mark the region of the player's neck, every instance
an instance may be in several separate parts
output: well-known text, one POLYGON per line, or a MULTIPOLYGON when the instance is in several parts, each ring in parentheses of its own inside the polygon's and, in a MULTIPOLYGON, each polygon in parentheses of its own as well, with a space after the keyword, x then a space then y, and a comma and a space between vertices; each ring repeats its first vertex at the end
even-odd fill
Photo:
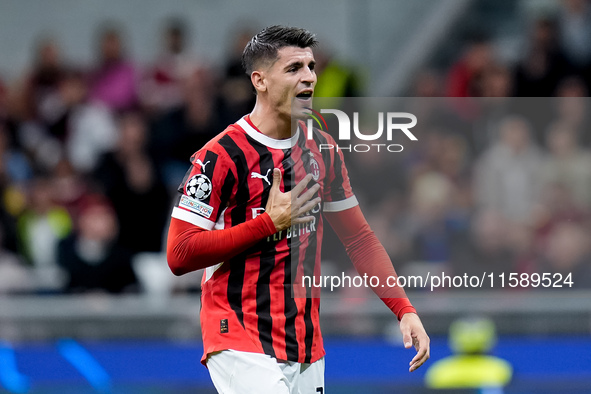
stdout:
POLYGON ((292 127, 295 123, 292 125, 292 119, 281 116, 271 109, 266 109, 257 103, 250 115, 250 120, 257 129, 262 133, 271 138, 280 140, 281 139, 287 139, 292 137, 292 127))

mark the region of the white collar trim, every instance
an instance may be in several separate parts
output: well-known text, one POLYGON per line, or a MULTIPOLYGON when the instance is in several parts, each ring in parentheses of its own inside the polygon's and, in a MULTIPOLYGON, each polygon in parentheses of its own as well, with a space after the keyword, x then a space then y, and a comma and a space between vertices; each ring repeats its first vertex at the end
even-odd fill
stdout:
POLYGON ((291 138, 285 139, 275 139, 268 136, 260 132, 251 126, 247 120, 243 117, 236 123, 252 138, 258 142, 270 148, 277 149, 289 149, 296 145, 299 135, 300 130, 299 125, 295 134, 291 138))

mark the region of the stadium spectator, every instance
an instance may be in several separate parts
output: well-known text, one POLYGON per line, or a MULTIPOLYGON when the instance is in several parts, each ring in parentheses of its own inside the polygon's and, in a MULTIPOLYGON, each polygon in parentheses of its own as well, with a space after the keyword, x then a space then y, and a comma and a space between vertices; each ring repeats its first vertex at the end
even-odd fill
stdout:
MULTIPOLYGON (((379 154, 369 154, 351 155, 346 156, 349 171, 357 197, 361 204, 368 207, 366 214, 368 219, 372 224, 372 229, 383 243, 385 248, 396 267, 400 267, 407 262, 411 251, 411 236, 408 232, 408 216, 405 211, 407 195, 408 181, 399 159, 379 154)), ((341 269, 350 268, 347 256, 340 241, 330 228, 326 228, 324 249, 329 252, 327 258, 337 262, 341 262, 341 269)))
POLYGON ((160 174, 153 160, 147 152, 147 131, 145 121, 141 114, 137 112, 127 112, 120 117, 119 124, 119 131, 120 137, 116 149, 104 155, 94 175, 103 187, 116 212, 119 224, 119 240, 121 245, 133 252, 148 251, 160 251, 164 228, 167 218, 169 199, 166 189, 161 180, 160 174), (138 229, 141 229, 141 236, 138 236, 138 229))
POLYGON ((475 164, 474 183, 474 191, 477 205, 481 208, 492 209, 497 211, 512 221, 526 223, 531 220, 532 209, 538 201, 540 193, 540 168, 542 161, 541 153, 531 140, 530 127, 526 119, 515 116, 511 116, 504 119, 499 126, 500 139, 497 143, 488 148, 475 164))
POLYGON ((4 229, 4 234, 5 246, 12 251, 17 251, 17 241, 16 218, 21 214, 25 207, 25 198, 24 189, 27 183, 32 177, 32 170, 26 157, 23 153, 14 147, 4 122, 0 120, 0 224, 4 229))
POLYGON ((513 81, 510 69, 504 65, 494 64, 483 69, 482 73, 481 88, 482 96, 488 98, 501 98, 510 97, 514 95, 513 81))
POLYGON ((23 184, 31 178, 33 173, 28 159, 22 152, 15 148, 10 134, 9 134, 6 123, 0 120, 0 159, 4 174, 7 183, 23 184))
POLYGON ((574 200, 577 205, 591 212, 591 152, 580 147, 577 143, 577 137, 576 133, 568 124, 560 123, 551 125, 547 137, 547 146, 549 150, 549 154, 544 160, 543 166, 541 170, 543 185, 550 185, 559 183, 563 185, 574 200))
POLYGON ((13 252, 17 252, 17 241, 16 216, 20 213, 24 206, 24 197, 22 193, 18 193, 7 174, 5 162, 0 159, 0 226, 3 230, 3 244, 5 248, 13 252))
POLYGON ((255 95, 249 79, 243 70, 241 57, 242 51, 246 44, 255 33, 250 27, 242 27, 234 34, 232 34, 233 40, 231 44, 225 69, 225 74, 222 83, 222 87, 220 91, 221 106, 220 110, 221 114, 221 123, 228 124, 234 122, 253 107, 255 102, 255 95))
POLYGON ((447 96, 452 97, 463 97, 482 96, 481 79, 483 71, 493 63, 494 58, 492 46, 488 38, 482 36, 474 35, 471 40, 467 45, 461 58, 454 64, 450 68, 447 79, 447 96))
MULTIPOLYGON (((471 226, 467 231, 458 234, 453 240, 451 251, 450 265, 455 275, 480 275, 484 272, 491 273, 516 272, 515 253, 508 240, 511 234, 507 230, 511 222, 504 218, 502 213, 491 210, 480 210, 472 217, 471 226)), ((490 283, 484 282, 483 287, 490 287, 490 283)))
MULTIPOLYGON (((4 204, 0 204, 0 226, 2 229, 2 244, 4 249, 13 252, 17 252, 17 239, 16 222, 15 218, 8 213, 5 208, 4 204)), ((0 183, 0 196, 4 198, 4 191, 2 186, 0 183)))
POLYGON ((569 73, 569 67, 559 44, 556 25, 554 21, 548 18, 542 18, 535 21, 530 33, 525 54, 516 67, 515 74, 515 95, 519 97, 551 97, 555 92, 558 84, 565 74, 569 73))
MULTIPOLYGON (((477 156, 482 154, 485 150, 499 141, 500 137, 500 129, 504 119, 520 112, 520 101, 512 98, 513 91, 512 76, 507 67, 496 64, 486 67, 483 71, 481 77, 481 86, 483 97, 473 103, 473 113, 475 114, 471 119, 471 133, 467 134, 470 136, 473 151, 477 156)), ((532 121, 528 117, 528 122, 532 121)), ((532 133, 536 131, 533 128, 532 133)))
POLYGON ((415 79, 413 89, 412 97, 443 97, 444 95, 443 82, 441 76, 437 71, 429 69, 425 69, 420 71, 415 79))
MULTIPOLYGON (((38 41, 35 50, 33 68, 23 77, 21 89, 19 92, 19 118, 23 120, 36 121, 48 126, 52 125, 57 122, 56 115, 56 106, 60 106, 57 99, 59 83, 66 67, 62 58, 61 52, 57 42, 50 38, 43 38, 38 41)), ((58 134, 57 138, 61 138, 58 134)))
POLYGON ((4 81, 0 76, 0 122, 3 122, 7 120, 9 115, 9 107, 8 90, 4 81))
POLYGON ((140 84, 140 99, 143 106, 148 113, 157 115, 179 107, 183 105, 184 97, 183 85, 196 67, 196 62, 187 51, 188 25, 181 19, 170 19, 163 30, 162 41, 163 46, 162 52, 145 73, 140 84))
POLYGON ((96 100, 104 104, 113 111, 121 111, 133 108, 137 105, 137 94, 136 90, 137 80, 136 70, 131 61, 126 58, 122 34, 119 29, 109 26, 100 31, 99 36, 99 41, 98 66, 91 74, 90 96, 92 100, 96 100))
POLYGON ((57 291, 62 285, 63 276, 57 261, 57 252, 59 241, 68 236, 72 229, 71 217, 66 209, 55 204, 53 200, 53 186, 49 177, 39 176, 32 180, 28 192, 28 206, 18 218, 17 226, 20 251, 26 260, 33 268, 36 275, 36 282, 40 291, 57 291))
MULTIPOLYGON (((416 256, 413 243, 414 232, 410 231, 413 218, 411 213, 407 212, 406 200, 406 196, 398 191, 394 190, 388 190, 388 192, 380 202, 371 206, 367 211, 368 222, 372 222, 372 229, 376 235, 383 243, 385 249, 395 266, 402 269, 416 256)), ((340 267, 343 272, 343 265, 349 263, 346 254, 339 255, 336 253, 342 249, 342 244, 338 244, 339 240, 335 235, 335 240, 330 243, 330 237, 326 241, 326 250, 329 251, 330 257, 342 262, 340 267)))
POLYGON ((83 175, 76 171, 70 162, 63 158, 53 169, 51 176, 52 193, 54 198, 55 203, 67 209, 74 222, 78 212, 79 206, 86 195, 90 193, 94 187, 95 180, 87 175, 83 175))
POLYGON ((534 225, 533 230, 533 242, 537 250, 542 250, 548 242, 549 236, 555 228, 561 224, 566 223, 586 225, 591 217, 589 211, 576 203, 572 193, 572 189, 566 186, 561 180, 547 184, 543 191, 541 204, 536 208, 534 225))
POLYGON ((422 133, 422 140, 420 157, 413 165, 411 176, 419 174, 423 172, 432 171, 439 173, 457 186, 464 186, 469 180, 469 169, 470 157, 467 143, 463 136, 451 131, 434 128, 426 130, 422 133))
POLYGON ((5 233, 2 221, 0 219, 0 295, 8 293, 13 293, 31 291, 34 287, 33 277, 30 272, 26 269, 20 257, 11 250, 7 249, 4 242, 4 233, 5 233))
POLYGON ((63 208, 53 203, 52 186, 49 177, 37 177, 31 181, 30 189, 28 194, 29 200, 28 206, 18 219, 18 233, 22 253, 34 267, 56 266, 56 248, 59 241, 70 233, 72 225, 68 212, 63 208))
POLYGON ((67 138, 64 142, 64 153, 62 157, 67 159, 76 171, 87 174, 94 170, 102 154, 113 149, 117 141, 118 136, 115 122, 110 111, 100 102, 88 100, 88 87, 83 75, 76 71, 69 71, 60 82, 59 93, 63 108, 62 122, 67 138))
MULTIPOLYGON (((532 230, 532 226, 524 224, 514 223, 507 229, 507 244, 514 261, 513 267, 514 272, 523 273, 529 273, 538 272, 539 268, 539 255, 534 232, 536 230, 532 230)), ((537 222, 533 225, 536 226, 537 222)))
POLYGON ((394 158, 381 154, 364 153, 362 154, 351 154, 346 156, 346 160, 352 162, 351 169, 351 176, 354 180, 354 185, 359 192, 357 194, 359 199, 368 205, 373 206, 381 203, 388 196, 384 192, 384 184, 376 180, 384 180, 392 189, 395 192, 405 193, 408 187, 406 177, 399 161, 394 158))
POLYGON ((556 91, 554 95, 557 97, 568 98, 573 98, 577 97, 579 98, 588 97, 589 93, 589 90, 582 78, 576 75, 569 75, 562 79, 557 87, 556 91))
POLYGON ((561 0, 561 11, 558 17, 561 43, 568 60, 578 74, 582 76, 589 82, 589 69, 591 66, 591 7, 587 0, 561 0))
POLYGON ((23 79, 9 100, 10 117, 17 121, 15 125, 16 143, 24 148, 26 153, 30 158, 34 168, 49 171, 59 160, 63 153, 62 145, 67 137, 67 131, 63 124, 63 106, 60 99, 59 90, 60 83, 66 71, 66 66, 62 60, 60 50, 56 42, 51 39, 43 39, 37 44, 33 68, 23 79))
MULTIPOLYGON (((318 83, 314 93, 316 97, 330 98, 331 102, 336 98, 343 97, 355 97, 360 96, 362 88, 360 78, 352 68, 339 59, 327 49, 319 49, 316 56, 318 79, 318 83)), ((338 108, 339 104, 336 100, 333 107, 338 108)))
POLYGON ((454 184, 446 177, 435 171, 427 171, 417 176, 414 180, 410 193, 411 222, 409 224, 409 232, 413 233, 414 260, 433 263, 445 263, 449 261, 451 253, 452 239, 458 231, 464 230, 468 225, 464 216, 456 216, 457 212, 452 209, 454 196, 457 191, 454 184))
MULTIPOLYGON (((538 272, 542 273, 547 272, 561 274, 563 280, 570 280, 572 282, 572 288, 591 288, 591 251, 588 240, 588 226, 584 226, 576 223, 565 222, 556 226, 551 232, 543 250, 544 256, 538 272)), ((563 284, 563 288, 568 289, 571 287, 563 284)))
POLYGON ((65 292, 76 292, 105 291, 111 293, 120 293, 124 291, 133 291, 137 284, 136 276, 131 266, 131 253, 117 243, 118 223, 115 213, 109 202, 101 196, 95 195, 88 197, 81 207, 77 222, 76 231, 69 237, 60 242, 58 252, 58 262, 65 270, 68 276, 65 292))
POLYGON ((167 181, 167 185, 171 190, 176 189, 186 170, 187 161, 196 148, 202 147, 205 143, 220 131, 220 114, 216 106, 216 100, 215 77, 209 69, 201 68, 193 73, 187 81, 184 87, 184 106, 170 111, 155 121, 152 127, 152 134, 150 151, 163 172, 163 178, 167 181))

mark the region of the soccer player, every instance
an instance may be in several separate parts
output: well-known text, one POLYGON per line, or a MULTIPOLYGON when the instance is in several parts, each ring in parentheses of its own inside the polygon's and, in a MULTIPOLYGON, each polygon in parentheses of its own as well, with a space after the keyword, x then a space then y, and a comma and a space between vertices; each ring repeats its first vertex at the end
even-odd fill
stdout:
MULTIPOLYGON (((259 394, 320 393, 324 391, 324 350, 319 324, 319 298, 309 289, 301 290, 301 273, 319 275, 323 222, 326 218, 344 244, 358 273, 378 276, 386 283, 386 277, 396 275, 389 257, 367 223, 352 192, 342 154, 333 150, 320 152, 319 145, 329 143, 337 145, 329 134, 314 129, 312 139, 308 139, 304 123, 292 119, 292 100, 299 112, 310 106, 316 81, 315 62, 312 49, 317 43, 313 34, 302 29, 272 25, 251 38, 243 53, 243 65, 256 91, 256 103, 252 112, 228 127, 191 157, 192 165, 179 188, 180 195, 173 211, 168 237, 167 256, 170 268, 177 276, 203 268, 201 323, 204 348, 202 361, 208 368, 214 384, 220 393, 254 393, 259 394)), ((429 339, 416 312, 401 288, 375 291, 399 319, 405 347, 415 346, 417 353, 411 361, 409 370, 414 371, 429 358, 429 339)))

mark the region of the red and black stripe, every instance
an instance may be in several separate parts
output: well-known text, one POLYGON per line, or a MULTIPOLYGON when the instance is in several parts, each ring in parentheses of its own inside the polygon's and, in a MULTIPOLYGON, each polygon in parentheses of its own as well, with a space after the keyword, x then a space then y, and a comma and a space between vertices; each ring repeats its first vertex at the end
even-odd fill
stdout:
MULTIPOLYGON (((257 247, 260 251, 260 265, 256 287, 256 312, 258 319, 257 325, 258 329, 259 339, 266 354, 276 357, 275 350, 273 344, 273 319, 271 313, 271 291, 270 286, 272 273, 275 268, 277 251, 274 242, 269 242, 262 240, 257 247)), ((272 153, 263 145, 246 136, 248 142, 258 156, 258 166, 257 171, 261 174, 266 174, 270 168, 268 179, 272 183, 272 173, 275 166, 272 153)), ((259 179, 263 187, 263 191, 261 195, 260 207, 265 207, 269 198, 270 187, 263 179, 259 179)))
MULTIPOLYGON (((294 269, 297 265, 299 253, 299 243, 294 244, 294 236, 286 240, 290 255, 285 261, 284 266, 284 273, 285 277, 284 281, 285 327, 285 337, 287 360, 299 360, 299 344, 297 338, 297 332, 296 325, 298 313, 298 307, 294 295, 293 287, 296 272, 294 269)), ((285 192, 292 190, 296 183, 295 181, 294 162, 291 157, 292 149, 284 150, 284 157, 282 161, 284 172, 283 180, 285 192)))
MULTIPOLYGON (((248 182, 248 164, 244 152, 228 134, 218 140, 218 142, 224 149, 230 158, 236 165, 238 187, 236 191, 236 205, 231 212, 231 221, 233 226, 242 223, 246 221, 246 214, 247 204, 250 198, 250 194, 248 182)), ((227 294, 228 301, 232 309, 240 322, 244 328, 244 319, 242 294, 244 285, 245 264, 248 251, 245 251, 230 259, 229 264, 231 268, 228 279, 227 294)))

